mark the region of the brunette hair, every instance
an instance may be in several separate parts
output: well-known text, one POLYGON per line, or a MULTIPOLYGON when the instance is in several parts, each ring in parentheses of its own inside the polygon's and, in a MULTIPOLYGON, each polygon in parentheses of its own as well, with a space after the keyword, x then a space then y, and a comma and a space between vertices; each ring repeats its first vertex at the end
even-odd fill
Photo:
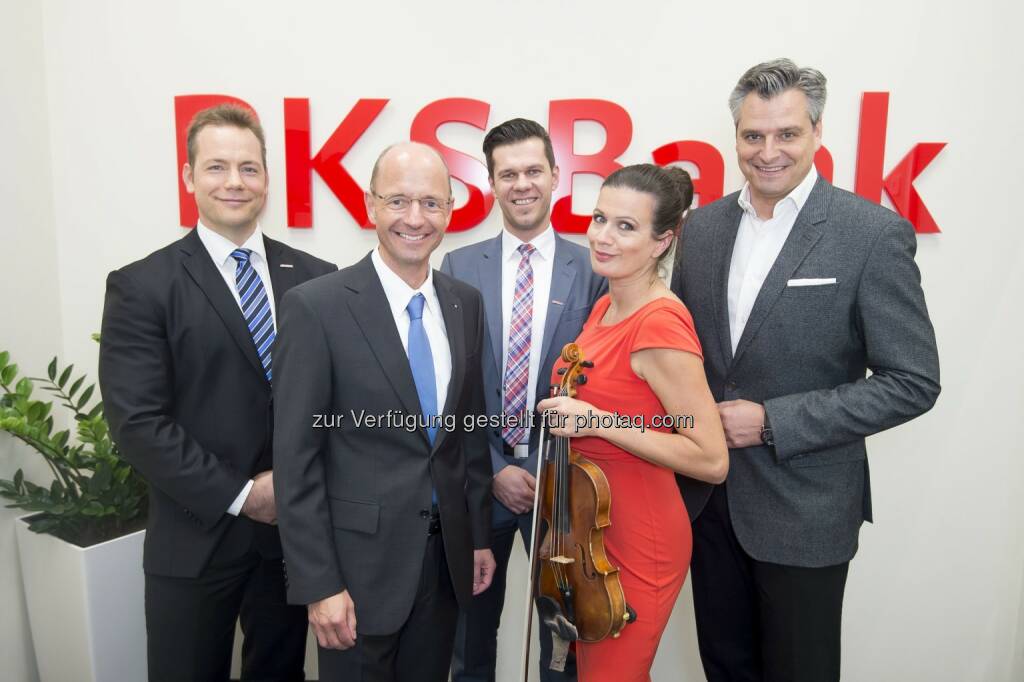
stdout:
MULTIPOLYGON (((653 236, 656 240, 670 231, 673 235, 673 239, 677 238, 686 212, 692 203, 694 191, 692 181, 688 172, 681 168, 673 166, 665 167, 647 163, 626 166, 615 171, 607 177, 602 187, 623 187, 652 195, 655 200, 652 225, 653 236)), ((659 257, 659 264, 664 260, 672 249, 668 248, 659 257)))
POLYGON ((500 146, 513 144, 533 138, 538 138, 543 142, 545 154, 551 170, 555 169, 555 161, 552 143, 548 132, 538 123, 532 120, 521 118, 516 118, 504 122, 493 128, 487 133, 483 141, 483 147, 489 178, 493 178, 494 163, 493 154, 494 149, 500 146))

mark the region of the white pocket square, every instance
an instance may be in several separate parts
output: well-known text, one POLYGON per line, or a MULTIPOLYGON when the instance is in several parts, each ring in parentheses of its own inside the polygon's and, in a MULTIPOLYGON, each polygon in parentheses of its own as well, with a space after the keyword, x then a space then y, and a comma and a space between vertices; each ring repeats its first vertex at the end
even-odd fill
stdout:
POLYGON ((790 287, 819 286, 834 284, 837 282, 837 278, 801 278, 799 279, 789 279, 786 286, 790 287))

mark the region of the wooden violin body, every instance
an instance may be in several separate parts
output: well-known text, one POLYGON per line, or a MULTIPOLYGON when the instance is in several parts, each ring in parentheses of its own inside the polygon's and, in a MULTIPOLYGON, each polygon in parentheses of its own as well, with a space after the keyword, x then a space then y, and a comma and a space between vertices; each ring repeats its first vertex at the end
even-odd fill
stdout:
MULTIPOLYGON (((636 617, 627 604, 617 568, 609 560, 604 547, 604 530, 610 526, 611 493, 607 478, 598 466, 571 449, 569 437, 554 437, 544 444, 533 538, 542 538, 531 557, 531 587, 542 622, 565 640, 599 641, 609 636, 615 637, 636 617)), ((574 398, 577 385, 587 381, 581 370, 594 365, 584 360, 577 344, 566 344, 561 357, 569 365, 561 372, 562 378, 557 394, 574 398)))
POLYGON ((631 619, 617 570, 606 555, 603 538, 604 529, 610 527, 611 496, 607 480, 599 467, 570 449, 564 471, 555 472, 559 463, 553 460, 545 463, 541 527, 543 539, 539 551, 538 601, 546 605, 540 606, 540 613, 550 628, 552 624, 564 639, 579 639, 586 642, 597 642, 609 636, 617 636, 631 619), (564 482, 567 489, 567 518, 559 518, 557 487, 564 482), (551 612, 551 602, 557 605, 558 611, 575 629, 576 637, 566 637, 565 626, 551 612))

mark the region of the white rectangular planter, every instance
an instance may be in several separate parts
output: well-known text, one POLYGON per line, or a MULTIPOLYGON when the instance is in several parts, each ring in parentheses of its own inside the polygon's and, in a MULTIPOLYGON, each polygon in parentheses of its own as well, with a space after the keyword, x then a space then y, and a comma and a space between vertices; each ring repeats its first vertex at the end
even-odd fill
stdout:
POLYGON ((32 638, 41 682, 145 682, 147 678, 146 635, 144 612, 144 577, 142 565, 144 530, 83 549, 50 535, 30 532, 23 516, 15 526, 32 638))

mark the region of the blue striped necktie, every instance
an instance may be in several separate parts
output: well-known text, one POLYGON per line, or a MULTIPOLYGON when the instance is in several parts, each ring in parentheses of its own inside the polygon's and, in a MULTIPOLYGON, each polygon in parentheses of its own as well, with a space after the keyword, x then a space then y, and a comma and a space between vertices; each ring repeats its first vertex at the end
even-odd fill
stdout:
POLYGON ((252 265, 250 258, 251 249, 236 249, 230 254, 237 262, 235 275, 236 285, 244 318, 253 340, 268 382, 272 377, 272 367, 271 348, 276 335, 270 303, 264 284, 252 265))

